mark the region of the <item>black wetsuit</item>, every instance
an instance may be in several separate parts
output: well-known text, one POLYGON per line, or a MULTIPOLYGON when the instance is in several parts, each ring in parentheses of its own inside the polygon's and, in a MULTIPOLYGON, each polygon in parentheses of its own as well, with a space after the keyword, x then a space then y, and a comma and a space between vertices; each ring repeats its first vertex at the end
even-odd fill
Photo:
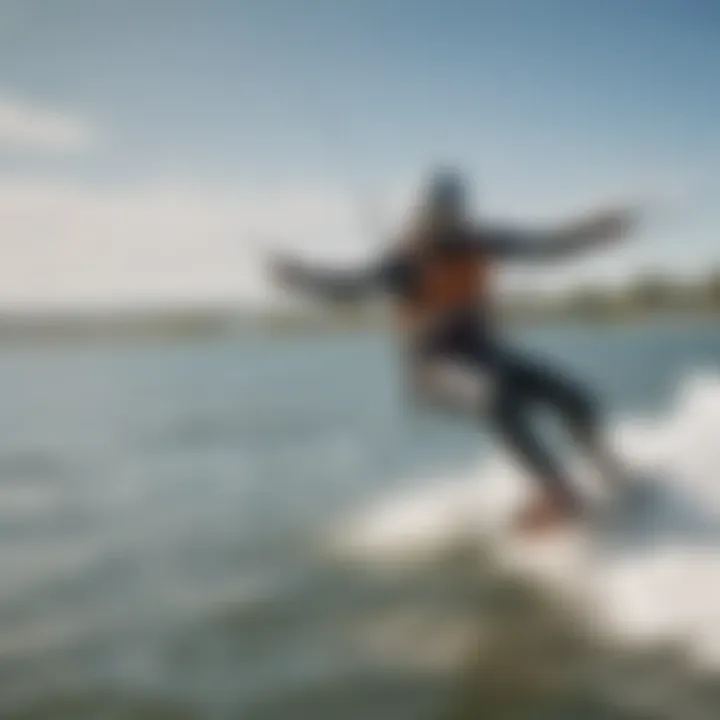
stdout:
POLYGON ((576 440, 593 452, 597 447, 599 424, 596 400, 587 390, 569 376, 509 347, 493 333, 487 331, 470 316, 453 319, 426 340, 420 352, 423 357, 429 359, 435 357, 457 361, 464 366, 475 369, 490 386, 490 402, 482 408, 491 425, 512 452, 527 468, 535 478, 551 490, 567 494, 571 487, 562 466, 541 440, 532 421, 532 408, 546 406, 559 414, 576 440))
MULTIPOLYGON (((596 447, 599 423, 595 400, 584 388, 564 374, 519 353, 506 346, 493 329, 487 308, 470 306, 446 314, 430 331, 411 339, 412 358, 421 363, 435 358, 458 361, 462 365, 476 370, 491 387, 491 402, 483 411, 493 427, 509 448, 545 488, 566 497, 574 495, 560 464, 540 440, 531 422, 530 411, 535 405, 548 406, 560 415, 578 442, 589 448, 596 447)), ((313 272, 306 277, 307 288, 337 299, 351 299, 372 289, 382 290, 402 302, 411 300, 417 289, 417 268, 411 256, 396 252, 368 270, 359 273, 313 272)), ((552 257, 558 250, 557 245, 548 246, 503 233, 456 233, 435 239, 434 251, 440 253, 468 253, 479 252, 498 259, 552 257)))

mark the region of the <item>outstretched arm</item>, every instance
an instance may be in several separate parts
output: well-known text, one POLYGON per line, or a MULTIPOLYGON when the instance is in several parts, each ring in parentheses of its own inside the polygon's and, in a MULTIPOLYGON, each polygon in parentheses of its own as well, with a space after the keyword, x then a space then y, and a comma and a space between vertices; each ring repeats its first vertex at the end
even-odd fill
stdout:
POLYGON ((383 288, 386 272, 384 263, 379 262, 360 269, 344 270, 313 267, 305 263, 281 257, 271 261, 270 266, 271 273, 277 282, 288 289, 332 301, 343 302, 356 301, 376 293, 383 288))
POLYGON ((481 233, 478 242, 478 247, 499 257, 508 258, 543 260, 560 260, 585 250, 625 238, 634 228, 637 223, 637 213, 630 209, 602 211, 552 230, 530 232, 496 229, 481 233))

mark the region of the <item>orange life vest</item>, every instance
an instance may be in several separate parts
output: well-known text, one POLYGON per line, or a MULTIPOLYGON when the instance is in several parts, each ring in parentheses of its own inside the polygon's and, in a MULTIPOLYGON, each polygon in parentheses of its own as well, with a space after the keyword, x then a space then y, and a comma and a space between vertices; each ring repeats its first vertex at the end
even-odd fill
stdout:
POLYGON ((413 261, 413 292, 399 303, 398 316, 402 327, 409 330, 422 328, 458 311, 466 311, 488 301, 491 287, 492 263, 489 258, 472 251, 448 253, 447 254, 419 251, 413 261))

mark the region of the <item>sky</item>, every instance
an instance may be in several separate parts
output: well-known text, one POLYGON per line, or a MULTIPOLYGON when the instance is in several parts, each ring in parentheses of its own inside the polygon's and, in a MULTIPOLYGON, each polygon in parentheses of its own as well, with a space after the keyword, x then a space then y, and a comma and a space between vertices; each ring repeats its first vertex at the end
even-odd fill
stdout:
POLYGON ((616 282, 645 269, 697 274, 720 262, 720 183, 716 171, 720 158, 720 6, 715 0, 391 0, 0 0, 0 307, 49 307, 171 303, 257 302, 269 299, 260 261, 263 247, 279 247, 330 263, 363 262, 397 228, 423 174, 437 164, 455 164, 472 178, 476 214, 525 226, 555 222, 610 202, 640 202, 647 210, 640 234, 628 246, 554 270, 509 269, 511 286, 554 289, 591 281, 616 282))

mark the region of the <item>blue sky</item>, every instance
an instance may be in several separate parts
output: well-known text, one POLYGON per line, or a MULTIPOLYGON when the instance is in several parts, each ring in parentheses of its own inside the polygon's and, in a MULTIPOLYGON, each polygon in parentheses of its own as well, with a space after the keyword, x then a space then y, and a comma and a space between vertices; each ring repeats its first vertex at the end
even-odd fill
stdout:
MULTIPOLYGON (((525 221, 554 218, 624 195, 650 198, 662 221, 649 222, 641 242, 614 256, 564 272, 564 283, 595 274, 616 278, 647 265, 694 271, 719 258, 720 212, 713 207, 720 184, 714 175, 720 156, 720 4, 709 0, 543 0, 127 0, 123 2, 6 0, 0 3, 0 162, 0 230, 25 239, 2 251, 18 286, 4 299, 31 302, 34 293, 46 301, 231 296, 256 283, 242 254, 243 238, 260 232, 323 255, 360 255, 372 240, 363 237, 370 204, 383 226, 425 168, 436 162, 456 162, 476 180, 478 211, 525 221), (96 262, 95 281, 81 278, 76 266, 96 262), (31 206, 41 207, 46 226, 29 216, 31 206), (17 129, 23 116, 38 132, 17 129), (19 287, 23 269, 35 279, 19 287)), ((547 283, 561 282, 559 274, 549 274, 547 283)))

